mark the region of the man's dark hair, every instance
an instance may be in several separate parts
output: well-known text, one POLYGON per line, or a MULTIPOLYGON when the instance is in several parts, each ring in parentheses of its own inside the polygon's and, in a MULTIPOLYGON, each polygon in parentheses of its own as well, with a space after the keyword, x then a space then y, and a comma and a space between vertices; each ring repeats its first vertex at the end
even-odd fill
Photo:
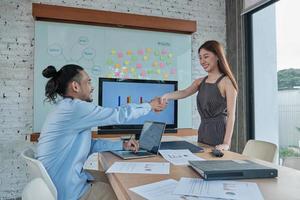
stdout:
POLYGON ((49 66, 44 69, 42 73, 43 76, 50 79, 47 83, 45 87, 45 93, 46 99, 44 99, 54 103, 56 102, 57 94, 63 97, 64 97, 67 91, 68 83, 75 81, 79 83, 80 83, 81 77, 80 73, 83 69, 82 67, 74 64, 70 64, 63 66, 58 72, 54 66, 49 66))

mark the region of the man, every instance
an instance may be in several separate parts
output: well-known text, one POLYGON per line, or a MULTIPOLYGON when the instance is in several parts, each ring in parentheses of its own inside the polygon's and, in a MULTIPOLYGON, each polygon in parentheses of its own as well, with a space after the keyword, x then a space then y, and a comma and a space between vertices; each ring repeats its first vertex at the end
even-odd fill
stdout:
POLYGON ((92 104, 92 91, 91 80, 87 73, 79 65, 65 65, 58 71, 52 66, 48 66, 43 72, 43 76, 51 79, 47 82, 45 94, 48 100, 54 102, 56 106, 53 111, 49 114, 43 126, 38 144, 37 153, 37 158, 42 162, 50 176, 56 187, 58 192, 58 200, 97 199, 114 199, 116 198, 109 184, 98 182, 91 185, 88 180, 92 178, 88 173, 83 170, 84 163, 91 153, 112 150, 119 150, 123 149, 136 151, 139 147, 137 142, 132 139, 125 142, 120 141, 98 140, 93 140, 91 136, 91 129, 92 127, 123 123, 124 122, 148 114, 151 110, 160 111, 166 106, 159 103, 159 99, 154 99, 150 103, 136 104, 129 104, 125 106, 114 108, 105 108, 92 104), (58 103, 56 99, 58 95, 63 98, 58 103))

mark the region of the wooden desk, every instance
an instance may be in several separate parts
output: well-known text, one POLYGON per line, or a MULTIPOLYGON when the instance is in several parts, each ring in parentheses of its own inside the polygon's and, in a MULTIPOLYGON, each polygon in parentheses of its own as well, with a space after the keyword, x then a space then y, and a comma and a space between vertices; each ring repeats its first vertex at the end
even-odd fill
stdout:
MULTIPOLYGON (((248 179, 240 180, 238 181, 256 182, 258 185, 263 195, 266 200, 293 200, 300 199, 300 171, 288 168, 275 165, 271 163, 266 162, 255 159, 251 159, 259 163, 263 164, 267 166, 273 167, 278 169, 278 178, 260 179, 248 179)), ((171 164, 170 170, 170 174, 166 175, 156 175, 134 174, 108 174, 108 178, 119 200, 142 200, 143 198, 128 189, 134 187, 167 179, 173 178, 179 181, 181 177, 200 177, 196 172, 189 167, 185 166, 175 166, 171 164)), ((227 151, 222 158, 216 158, 211 156, 209 152, 211 151, 209 147, 206 147, 204 153, 196 154, 205 159, 239 159, 241 160, 250 159, 240 154, 227 151)), ((124 161, 110 153, 106 152, 105 153, 101 153, 99 157, 102 167, 106 170, 116 161, 124 161)), ((136 162, 159 162, 166 161, 160 156, 149 158, 140 159, 132 160, 129 161, 136 162)))

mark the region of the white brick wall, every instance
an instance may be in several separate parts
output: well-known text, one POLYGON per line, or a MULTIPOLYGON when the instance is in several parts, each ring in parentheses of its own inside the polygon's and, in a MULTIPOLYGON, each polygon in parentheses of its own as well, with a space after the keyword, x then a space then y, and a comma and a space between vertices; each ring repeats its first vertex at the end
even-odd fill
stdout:
MULTIPOLYGON (((198 25, 197 32, 193 34, 192 47, 192 74, 193 80, 203 74, 203 72, 199 65, 197 54, 198 47, 206 40, 211 39, 215 39, 225 44, 226 35, 225 14, 225 0, 128 0, 126 1, 120 0, 43 0, 39 1, 31 0, 0 0, 0 114, 0 199, 13 199, 19 197, 27 181, 26 172, 26 166, 20 157, 20 153, 29 143, 25 141, 25 134, 30 133, 32 129, 33 109, 33 61, 34 35, 34 26, 31 7, 33 2, 40 2, 50 4, 78 7, 121 12, 165 17, 196 20, 198 25)), ((193 99, 193 127, 198 129, 199 119, 194 96, 193 99)))

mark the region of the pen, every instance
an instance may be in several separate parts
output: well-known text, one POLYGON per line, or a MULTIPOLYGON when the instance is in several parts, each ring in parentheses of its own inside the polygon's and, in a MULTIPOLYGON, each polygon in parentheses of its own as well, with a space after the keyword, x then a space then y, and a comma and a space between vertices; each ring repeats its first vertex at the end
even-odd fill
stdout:
POLYGON ((129 140, 133 139, 133 135, 132 133, 129 139, 129 140))

